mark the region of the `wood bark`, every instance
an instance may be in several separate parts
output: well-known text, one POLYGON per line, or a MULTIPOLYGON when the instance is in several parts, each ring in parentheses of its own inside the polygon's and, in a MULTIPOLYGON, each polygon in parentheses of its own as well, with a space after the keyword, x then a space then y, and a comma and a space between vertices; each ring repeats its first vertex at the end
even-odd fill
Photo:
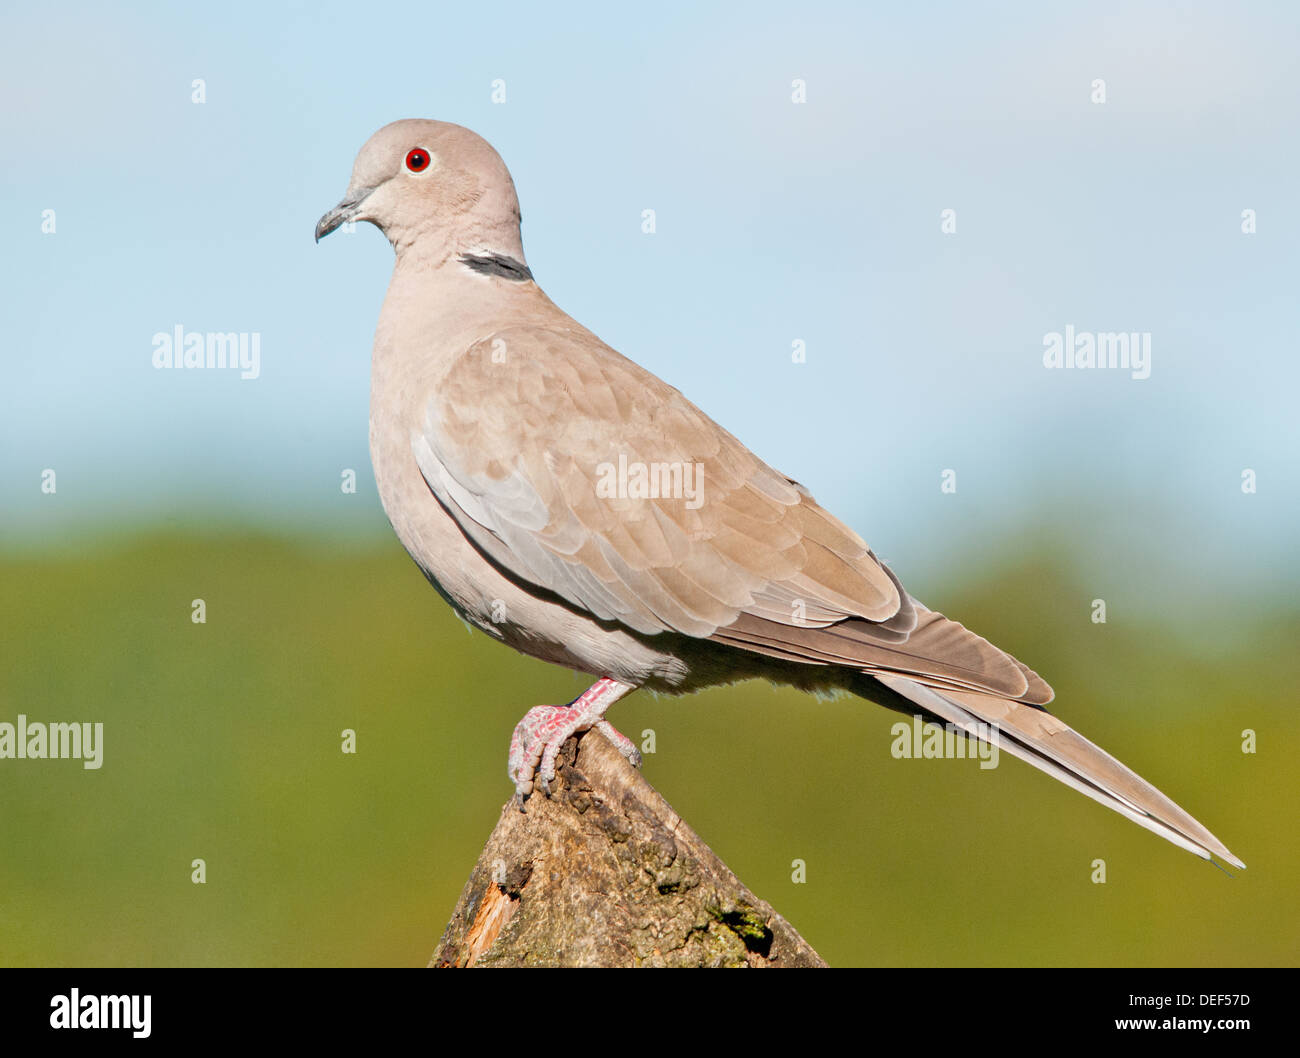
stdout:
POLYGON ((435 967, 564 966, 821 967, 826 963, 772 907, 754 895, 603 736, 593 730, 563 746, 551 798, 534 793, 521 813, 514 800, 508 802, 467 882, 429 966, 435 967))

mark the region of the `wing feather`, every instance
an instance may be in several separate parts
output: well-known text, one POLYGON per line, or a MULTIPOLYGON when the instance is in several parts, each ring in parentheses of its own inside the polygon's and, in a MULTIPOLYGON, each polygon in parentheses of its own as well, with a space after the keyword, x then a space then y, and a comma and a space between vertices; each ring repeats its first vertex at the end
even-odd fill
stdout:
POLYGON ((487 336, 456 361, 428 398, 411 450, 430 489, 476 547, 508 573, 602 619, 618 621, 648 636, 671 631, 805 664, 850 666, 866 672, 900 672, 925 684, 1040 702, 1051 700, 1051 688, 1019 662, 958 624, 917 604, 856 533, 818 505, 805 487, 768 466, 672 388, 585 332, 519 326, 487 336), (686 488, 648 497, 603 488, 615 467, 678 468, 670 484, 687 483, 681 468, 695 468, 698 496, 686 488))

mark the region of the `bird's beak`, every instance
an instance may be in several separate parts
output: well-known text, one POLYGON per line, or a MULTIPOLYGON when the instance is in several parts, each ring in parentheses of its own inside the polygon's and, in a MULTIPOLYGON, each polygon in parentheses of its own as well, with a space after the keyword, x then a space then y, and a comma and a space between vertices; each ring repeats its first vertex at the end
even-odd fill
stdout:
POLYGON ((323 215, 318 222, 315 229, 315 241, 317 242, 340 226, 356 217, 364 200, 374 191, 375 187, 366 187, 349 192, 338 204, 323 215))

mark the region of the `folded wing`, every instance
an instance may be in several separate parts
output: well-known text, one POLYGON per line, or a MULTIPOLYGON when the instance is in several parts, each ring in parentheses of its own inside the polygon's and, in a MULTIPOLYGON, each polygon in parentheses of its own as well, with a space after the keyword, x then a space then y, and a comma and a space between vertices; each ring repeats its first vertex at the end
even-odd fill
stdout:
POLYGON ((423 420, 411 440, 413 453, 431 490, 477 547, 510 574, 597 616, 651 635, 669 630, 803 663, 849 666, 867 671, 896 671, 937 686, 987 691, 1034 703, 1051 700, 1051 688, 1018 661, 961 626, 917 604, 856 533, 818 505, 805 488, 767 465, 674 389, 584 331, 520 327, 486 336, 461 356, 427 399, 423 420))

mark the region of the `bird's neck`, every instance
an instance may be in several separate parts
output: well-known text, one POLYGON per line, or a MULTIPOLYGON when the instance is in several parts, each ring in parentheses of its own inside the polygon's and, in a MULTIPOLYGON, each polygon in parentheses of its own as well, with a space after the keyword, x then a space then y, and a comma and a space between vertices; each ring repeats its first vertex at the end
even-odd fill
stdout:
POLYGON ((428 269, 441 267, 445 262, 466 258, 492 258, 515 261, 526 270, 518 210, 484 209, 477 203, 464 213, 449 217, 433 214, 386 232, 397 256, 398 268, 428 269))
POLYGON ((399 254, 376 332, 373 361, 374 379, 402 385, 409 370, 437 376, 445 366, 476 342, 501 328, 502 319, 548 326, 559 311, 540 289, 522 259, 522 247, 514 246, 515 257, 506 250, 445 250, 436 254, 399 254), (412 348, 422 351, 417 358, 410 355, 412 348))

